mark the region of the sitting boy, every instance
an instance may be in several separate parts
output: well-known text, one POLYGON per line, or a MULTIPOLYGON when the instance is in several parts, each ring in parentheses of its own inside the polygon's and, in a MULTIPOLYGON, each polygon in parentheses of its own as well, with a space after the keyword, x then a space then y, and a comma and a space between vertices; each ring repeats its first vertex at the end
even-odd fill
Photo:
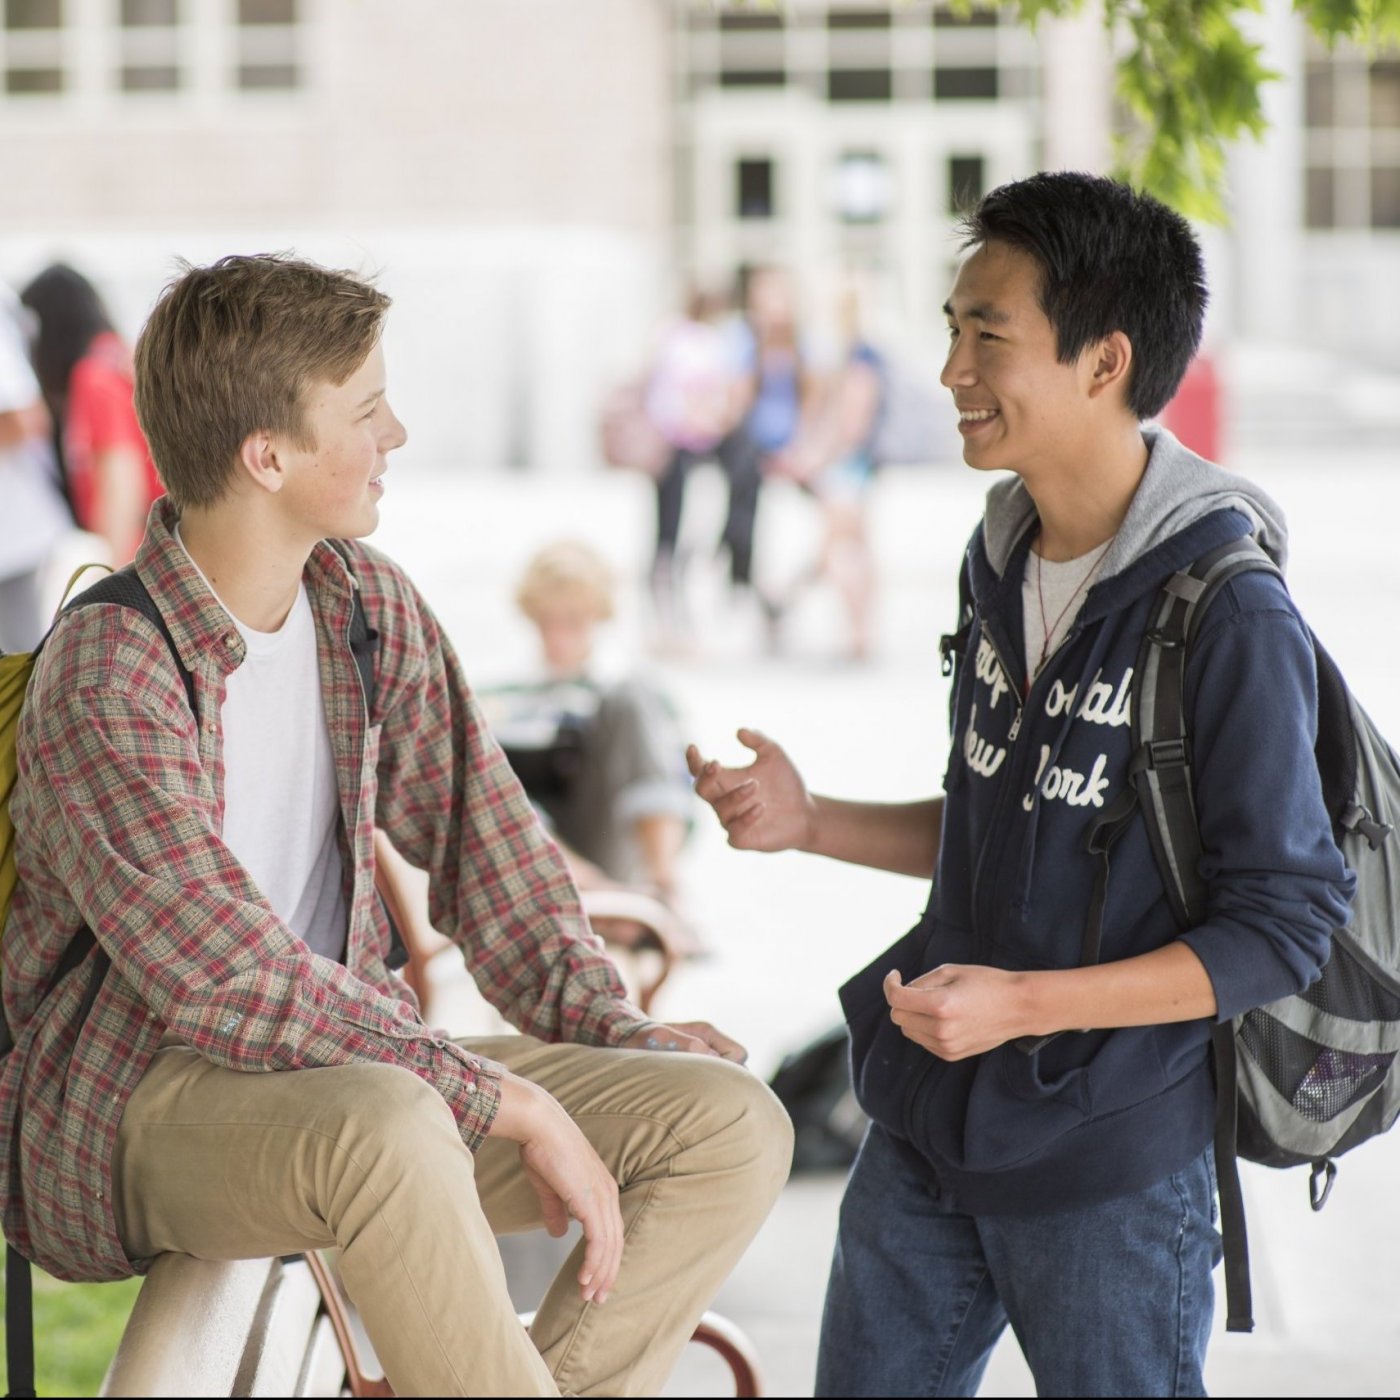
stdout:
POLYGON ((160 298, 136 346, 137 409, 169 496, 155 503, 135 565, 193 682, 193 709, 169 645, 132 609, 98 604, 67 614, 43 649, 19 734, 15 817, 19 881, 4 947, 4 1010, 17 1044, 0 1072, 4 1232, 16 1247, 60 1278, 111 1279, 142 1270, 164 1250, 224 1260, 340 1247, 343 1277, 398 1394, 655 1394, 705 1306, 762 1221, 787 1173, 790 1127, 771 1093, 736 1064, 743 1050, 705 1023, 660 1028, 633 1008, 581 915, 574 886, 482 721, 449 642, 403 571, 358 541, 376 528, 387 455, 406 438, 387 401, 380 334, 389 299, 354 276, 279 257, 237 257, 185 272, 160 298), (374 890, 375 827, 429 876, 432 922, 458 943, 481 989, 524 1035, 458 1044, 426 1030, 405 987, 386 969, 391 934, 374 890), (544 1226, 560 1234, 573 1215, 585 1236, 525 1333, 512 1308, 493 1234, 544 1226), (372 713, 349 643, 357 593, 377 643, 372 713), (96 943, 51 989, 56 969, 84 927, 96 943))

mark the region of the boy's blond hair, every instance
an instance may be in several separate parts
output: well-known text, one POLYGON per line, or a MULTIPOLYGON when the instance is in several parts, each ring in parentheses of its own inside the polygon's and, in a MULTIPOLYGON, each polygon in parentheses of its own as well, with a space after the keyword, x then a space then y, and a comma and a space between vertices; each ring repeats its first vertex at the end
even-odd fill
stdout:
POLYGON ((302 449, 315 447, 305 414, 306 390, 315 381, 343 384, 366 358, 378 340, 390 299, 363 278, 280 254, 226 257, 206 267, 188 266, 162 293, 135 346, 135 406, 159 475, 174 504, 181 509, 215 504, 228 488, 241 444, 255 431, 284 434, 302 449))
POLYGON ((517 588, 516 601, 522 612, 533 621, 549 603, 563 599, 582 599, 588 603, 599 621, 609 620, 615 613, 615 582, 613 572, 605 560, 588 545, 580 541, 564 540, 546 546, 535 554, 528 563, 517 588))

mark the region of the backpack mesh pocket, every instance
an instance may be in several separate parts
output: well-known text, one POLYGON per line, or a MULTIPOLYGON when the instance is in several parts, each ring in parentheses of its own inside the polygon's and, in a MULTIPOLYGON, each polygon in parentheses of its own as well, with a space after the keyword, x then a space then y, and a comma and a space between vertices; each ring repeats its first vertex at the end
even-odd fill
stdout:
POLYGON ((1256 1011, 1245 1016, 1238 1032, 1243 1045, 1278 1092, 1300 1116, 1317 1123, 1329 1121, 1373 1092, 1383 1081, 1396 1057, 1395 1053, 1365 1054, 1324 1046, 1294 1032, 1269 1015, 1256 1011))
POLYGON ((1328 1014, 1359 1022, 1400 1022, 1400 996, 1380 983, 1375 974, 1354 955, 1340 938, 1334 938, 1330 957, 1319 979, 1299 994, 1302 1000, 1328 1014))

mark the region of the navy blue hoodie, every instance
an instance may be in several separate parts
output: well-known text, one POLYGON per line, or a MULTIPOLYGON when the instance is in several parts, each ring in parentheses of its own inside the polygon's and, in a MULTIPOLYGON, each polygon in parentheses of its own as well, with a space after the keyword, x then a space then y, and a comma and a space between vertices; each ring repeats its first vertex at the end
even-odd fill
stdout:
MULTIPOLYGON (((1189 453, 1169 433, 1147 430, 1148 470, 1069 636, 1026 692, 1021 580, 1038 517, 1018 478, 996 484, 968 553, 974 612, 968 648, 956 676, 940 855, 929 903, 920 924, 843 988, 857 1096, 868 1113, 929 1170, 945 1200, 971 1214, 1018 1214, 1073 1208, 1139 1190, 1188 1165, 1212 1139, 1214 1103, 1208 1021, 1063 1034, 1030 1055, 1010 1044, 962 1061, 946 1062, 906 1038, 890 1020, 881 981, 896 966, 906 982, 943 963, 978 964, 1011 970, 1064 969, 1079 965, 1085 919, 1100 858, 1085 851, 1086 828, 1125 786, 1131 753, 1130 690, 1138 646, 1159 588, 1172 574, 1222 543, 1251 532, 1282 563, 1287 547, 1281 513, 1262 491, 1189 453)), ((1347 921, 1354 882, 1333 840, 1312 752, 1316 734, 1316 679, 1310 637, 1281 581, 1255 571, 1228 583, 1203 619, 1189 658, 1186 701, 1210 913, 1198 928, 1179 934, 1140 817, 1113 848, 1101 960, 1115 961, 1152 951, 1182 936, 1201 959, 1213 984, 1220 1020, 1302 990, 1317 977, 1329 954, 1331 930, 1347 921)))

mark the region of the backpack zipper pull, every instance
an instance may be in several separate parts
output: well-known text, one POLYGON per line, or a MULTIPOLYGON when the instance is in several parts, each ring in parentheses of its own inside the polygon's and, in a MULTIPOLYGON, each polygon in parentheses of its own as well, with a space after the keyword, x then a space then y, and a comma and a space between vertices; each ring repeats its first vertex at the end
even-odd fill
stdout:
POLYGON ((1377 820, 1364 806, 1352 802, 1341 815, 1340 823, 1347 832, 1361 835, 1365 839, 1372 850, 1377 850, 1393 832, 1394 828, 1388 824, 1377 820))

